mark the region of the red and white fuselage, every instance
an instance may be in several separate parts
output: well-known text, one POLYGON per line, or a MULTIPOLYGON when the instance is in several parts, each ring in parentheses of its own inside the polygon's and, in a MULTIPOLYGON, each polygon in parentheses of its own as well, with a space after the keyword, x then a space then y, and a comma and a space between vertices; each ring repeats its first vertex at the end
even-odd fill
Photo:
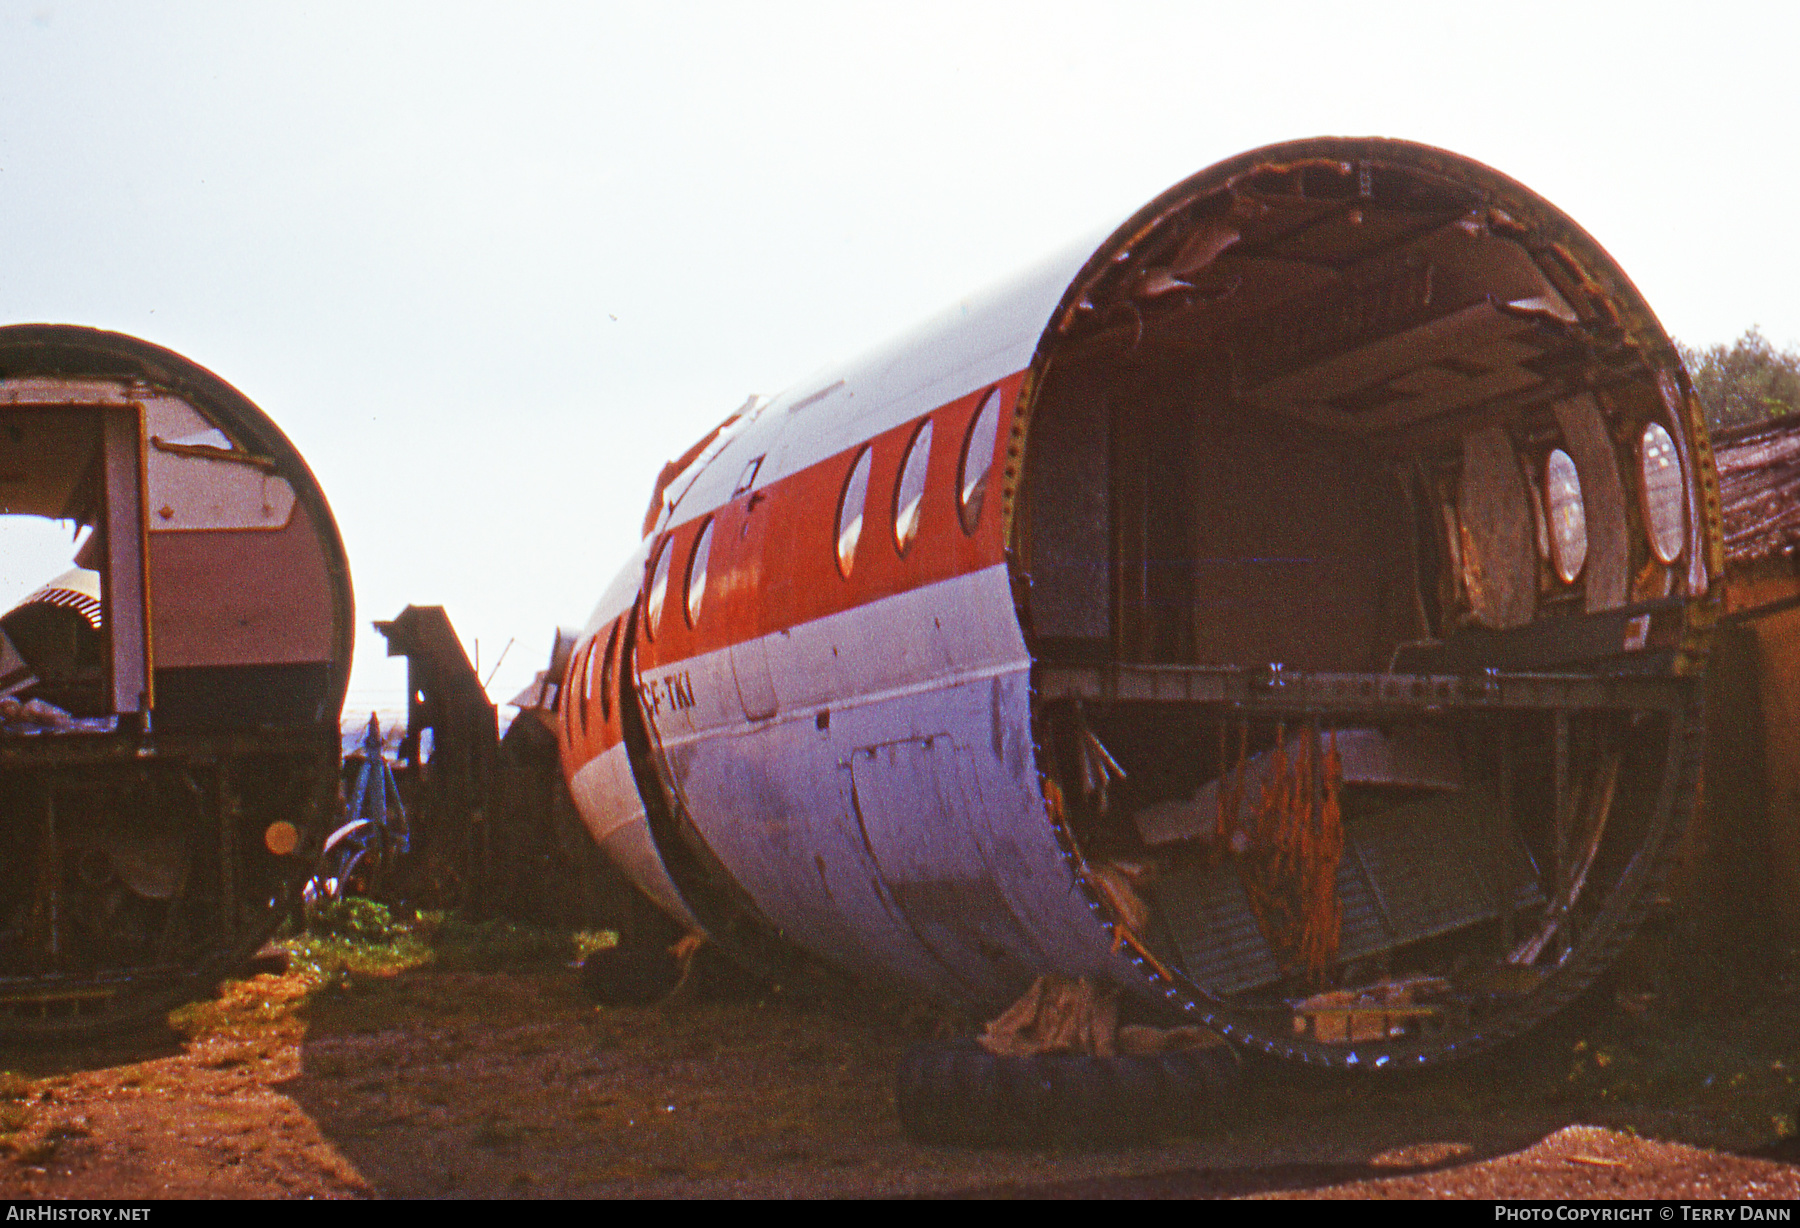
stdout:
POLYGON ((1649 868, 1692 799, 1689 700, 1721 557, 1705 427, 1674 348, 1632 285, 1587 234, 1523 186, 1455 154, 1383 139, 1322 138, 1242 154, 1177 185, 1122 223, 880 350, 738 412, 664 475, 642 545, 613 581, 579 636, 559 693, 562 763, 580 814, 610 857, 665 911, 732 950, 772 944, 954 1001, 999 1004, 1045 973, 1098 976, 1271 1053, 1346 1066, 1468 1053, 1523 1029, 1587 983, 1643 910, 1649 868), (1309 992, 1411 974, 1399 1023, 1366 1024, 1309 992), (1243 780, 1305 760, 1317 785, 1243 799, 1243 780))
POLYGON ((1038 335, 1085 254, 1060 260, 1010 291, 956 307, 913 336, 842 372, 828 373, 742 413, 672 486, 660 521, 593 613, 572 656, 561 730, 572 793, 593 834, 640 886, 675 917, 699 925, 656 853, 625 747, 621 707, 631 686, 686 814, 704 817, 704 842, 767 919, 798 947, 862 974, 883 973, 953 1000, 1001 1000, 1046 967, 1096 972, 1117 957, 1075 882, 1068 856, 1047 824, 1030 726, 1030 659, 1015 609, 1005 554, 999 479, 1016 462, 1013 414, 1038 335), (843 497, 861 463, 862 521, 840 550, 843 497), (902 505, 902 466, 924 467, 916 508, 902 505), (705 540, 703 581, 695 582, 696 548, 705 540), (629 638, 636 660, 619 659, 629 638))

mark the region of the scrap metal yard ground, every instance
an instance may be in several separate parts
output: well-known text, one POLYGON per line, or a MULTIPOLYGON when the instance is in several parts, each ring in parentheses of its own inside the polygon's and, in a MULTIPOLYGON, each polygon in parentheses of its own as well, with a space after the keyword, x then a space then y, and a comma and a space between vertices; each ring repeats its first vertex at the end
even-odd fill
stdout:
POLYGON ((1263 1082, 1233 1097, 1203 1135, 1113 1152, 958 1150, 919 1146, 903 1137, 893 1108, 892 1073, 899 1053, 933 1024, 886 1006, 773 997, 633 1010, 597 1008, 581 997, 573 972, 443 972, 427 968, 386 976, 265 975, 229 986, 220 999, 178 1012, 165 1034, 75 1051, 0 1053, 0 1161, 0 1197, 255 1197, 1078 1196, 1573 1197, 1792 1198, 1800 1196, 1800 1170, 1780 1159, 1795 1127, 1788 985, 1689 1030, 1606 1002, 1496 1061, 1412 1084, 1263 1082))

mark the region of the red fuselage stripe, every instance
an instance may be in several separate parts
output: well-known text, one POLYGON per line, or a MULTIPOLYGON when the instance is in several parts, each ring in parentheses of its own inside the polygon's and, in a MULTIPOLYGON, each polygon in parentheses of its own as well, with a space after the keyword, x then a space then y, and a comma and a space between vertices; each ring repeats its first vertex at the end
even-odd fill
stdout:
MULTIPOLYGON (((986 493, 974 534, 964 532, 957 485, 965 441, 987 386, 678 525, 666 533, 660 549, 673 551, 666 597, 653 635, 637 634, 638 669, 649 670, 727 648, 923 586, 983 569, 1003 560, 1000 489, 1011 422, 1024 371, 998 381, 1002 399, 986 493), (919 530, 903 556, 895 544, 895 496, 906 447, 927 415, 934 421, 919 530), (873 452, 863 524, 848 578, 839 571, 836 550, 838 509, 845 482, 865 445, 873 452), (687 579, 694 548, 709 519, 715 522, 700 617, 691 626, 687 616, 687 579)), ((565 703, 587 709, 564 717, 564 762, 571 772, 622 740, 618 703, 603 718, 599 678, 590 699, 583 684, 589 652, 603 651, 613 623, 603 624, 572 656, 565 703)), ((617 662, 609 677, 615 692, 630 682, 617 662)))

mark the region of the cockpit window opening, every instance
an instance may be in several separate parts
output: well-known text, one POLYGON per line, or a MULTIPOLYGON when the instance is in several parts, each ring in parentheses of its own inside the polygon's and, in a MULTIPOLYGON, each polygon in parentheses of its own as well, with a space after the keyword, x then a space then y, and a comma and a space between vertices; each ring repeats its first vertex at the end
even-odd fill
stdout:
POLYGON ((666 537, 658 548, 658 557, 646 605, 645 632, 654 641, 667 595, 669 570, 673 554, 672 539, 666 537))
POLYGON ((1587 520, 1580 481, 1574 461, 1565 450, 1552 449, 1545 463, 1544 484, 1550 531, 1552 563, 1558 577, 1565 584, 1573 584, 1581 572, 1588 553, 1587 520))
POLYGON ((705 593, 710 551, 716 519, 709 516, 703 527, 693 548, 687 572, 685 607, 688 624, 691 628, 697 625, 705 593))
POLYGON ((958 495, 960 519, 965 533, 973 534, 978 527, 997 440, 1001 400, 1000 389, 996 387, 987 393, 972 421, 965 441, 959 466, 958 495))
POLYGON ((1685 493, 1682 469, 1672 436, 1660 423, 1652 422, 1644 428, 1640 441, 1640 461, 1643 507, 1651 549, 1661 564, 1672 565, 1682 555, 1686 542, 1685 493))
POLYGON ((896 486, 894 504, 894 537, 897 550, 903 557, 919 531, 926 484, 933 429, 931 420, 928 416, 915 431, 907 449, 896 486))
POLYGON ((751 459, 747 462, 733 491, 733 498, 750 490, 754 484, 761 464, 764 459, 762 454, 751 459))
POLYGON ((864 519, 869 477, 872 463, 872 449, 866 445, 860 452, 847 477, 840 499, 837 518, 836 553, 838 570, 847 580, 851 573, 864 519))

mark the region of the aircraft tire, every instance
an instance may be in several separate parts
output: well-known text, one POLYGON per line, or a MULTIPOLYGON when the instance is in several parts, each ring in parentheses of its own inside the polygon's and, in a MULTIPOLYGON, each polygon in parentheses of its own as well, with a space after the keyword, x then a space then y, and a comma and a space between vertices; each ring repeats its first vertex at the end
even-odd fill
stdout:
POLYGON ((1075 1053, 1002 1058, 988 1053, 972 1040, 916 1044, 903 1055, 897 1071, 896 1099, 903 1128, 915 1141, 952 1146, 1117 1146, 1141 1143, 1195 1127, 1202 1118, 1209 1102, 1241 1080, 1240 1062, 1235 1052, 1223 1046, 1161 1055, 1100 1057, 1075 1053))

